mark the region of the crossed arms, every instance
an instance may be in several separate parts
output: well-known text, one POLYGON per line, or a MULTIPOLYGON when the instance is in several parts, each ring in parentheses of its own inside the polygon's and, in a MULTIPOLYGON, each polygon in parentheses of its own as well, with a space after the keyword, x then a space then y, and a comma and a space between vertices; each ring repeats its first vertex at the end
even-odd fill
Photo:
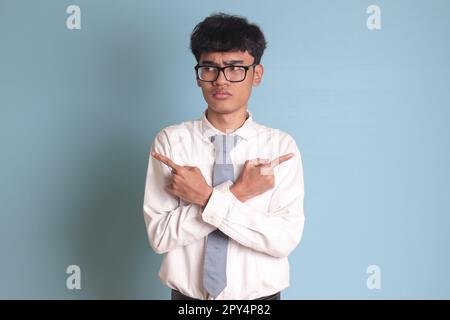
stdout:
MULTIPOLYGON (((170 184, 165 187, 168 192, 190 203, 196 204, 205 207, 214 189, 207 184, 199 168, 194 166, 181 166, 176 164, 169 158, 152 150, 152 156, 172 169, 172 179, 170 184)), ((293 152, 279 157, 271 161, 259 158, 246 161, 243 169, 237 181, 230 189, 237 198, 243 202, 268 190, 273 188, 275 184, 275 179, 273 171, 274 167, 293 157, 293 152)))
POLYGON ((175 163, 170 159, 171 150, 166 135, 160 134, 156 137, 149 164, 144 203, 144 216, 151 247, 158 253, 165 253, 176 247, 186 245, 203 238, 217 228, 239 243, 252 249, 277 257, 286 257, 300 241, 304 225, 303 202, 304 194, 302 165, 299 152, 293 140, 286 149, 286 153, 272 160, 258 158, 245 161, 244 167, 235 183, 225 182, 213 188, 207 184, 199 168, 191 166, 182 166, 175 163), (248 205, 244 202, 274 188, 268 210, 263 212, 248 205), (282 171, 283 175, 275 178, 273 168, 292 158, 291 166, 282 171), (182 199, 188 204, 180 205, 177 199, 182 199), (274 178, 280 179, 276 186, 274 178))

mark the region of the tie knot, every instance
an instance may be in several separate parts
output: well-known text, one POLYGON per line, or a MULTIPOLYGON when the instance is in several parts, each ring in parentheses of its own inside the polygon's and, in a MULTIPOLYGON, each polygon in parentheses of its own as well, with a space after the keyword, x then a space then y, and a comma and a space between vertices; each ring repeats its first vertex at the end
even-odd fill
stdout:
POLYGON ((220 151, 229 154, 229 153, 239 142, 242 138, 240 136, 236 135, 226 135, 216 134, 218 135, 211 136, 211 142, 213 142, 216 151, 220 151))

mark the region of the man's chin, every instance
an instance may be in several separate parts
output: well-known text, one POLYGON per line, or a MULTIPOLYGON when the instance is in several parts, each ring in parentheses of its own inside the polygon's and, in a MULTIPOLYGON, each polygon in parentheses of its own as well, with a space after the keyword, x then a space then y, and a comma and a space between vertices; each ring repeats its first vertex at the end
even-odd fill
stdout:
POLYGON ((240 109, 239 107, 233 106, 226 104, 209 103, 208 105, 208 109, 212 109, 215 112, 221 114, 226 114, 233 113, 240 109))

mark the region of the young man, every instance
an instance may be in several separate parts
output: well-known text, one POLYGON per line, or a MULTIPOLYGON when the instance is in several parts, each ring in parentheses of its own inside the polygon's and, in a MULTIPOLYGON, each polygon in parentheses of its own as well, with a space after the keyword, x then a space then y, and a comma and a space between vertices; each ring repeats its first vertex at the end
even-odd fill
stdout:
POLYGON ((247 108, 252 88, 260 84, 264 70, 260 62, 266 43, 260 28, 241 17, 222 14, 209 16, 196 26, 191 36, 191 49, 197 61, 196 71, 197 83, 203 93, 207 106, 200 119, 181 123, 164 128, 155 136, 148 168, 143 209, 150 246, 164 257, 159 274, 161 281, 172 289, 172 299, 280 299, 280 292, 289 286, 289 269, 288 256, 301 240, 304 223, 303 201, 304 197, 303 172, 300 153, 293 138, 285 132, 256 123, 247 108))

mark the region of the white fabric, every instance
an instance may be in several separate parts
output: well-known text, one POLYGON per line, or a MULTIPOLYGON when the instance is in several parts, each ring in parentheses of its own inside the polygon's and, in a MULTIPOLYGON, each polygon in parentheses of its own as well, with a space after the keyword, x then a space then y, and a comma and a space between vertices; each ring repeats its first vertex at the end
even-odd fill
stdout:
MULTIPOLYGON (((289 286, 289 269, 288 256, 300 242, 304 226, 304 187, 301 155, 293 138, 288 134, 280 130, 267 127, 254 122, 252 114, 248 111, 248 117, 244 124, 233 133, 244 138, 230 153, 237 180, 246 160, 258 158, 272 159, 291 152, 296 156, 274 168, 275 182, 274 188, 244 202, 239 201, 229 189, 233 182, 229 180, 215 187, 210 199, 205 207, 185 202, 167 192, 163 187, 169 184, 171 172, 168 167, 150 156, 148 167, 143 208, 146 228, 150 245, 157 253, 164 255, 159 274, 162 283, 191 297, 201 299, 211 299, 202 285, 203 262, 205 245, 208 234, 218 228, 229 237, 227 265, 227 286, 216 299, 254 299, 281 291, 289 286)), ((213 166, 215 157, 213 145, 209 139, 213 134, 225 134, 213 127, 206 117, 205 110, 200 119, 181 123, 164 128, 157 135, 152 145, 152 150, 168 157, 178 164, 199 167, 208 184, 212 185, 213 166)))

